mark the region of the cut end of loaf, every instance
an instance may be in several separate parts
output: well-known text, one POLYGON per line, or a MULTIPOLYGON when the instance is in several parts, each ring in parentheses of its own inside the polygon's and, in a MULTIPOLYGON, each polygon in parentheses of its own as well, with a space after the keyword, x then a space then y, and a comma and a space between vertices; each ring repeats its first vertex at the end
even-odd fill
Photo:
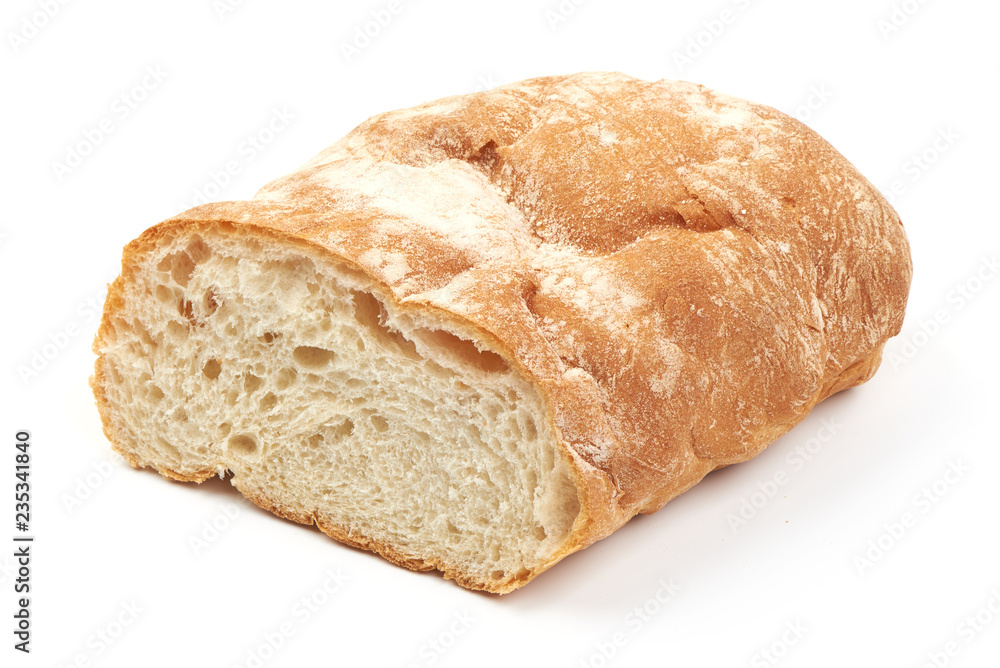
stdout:
POLYGON ((106 431, 116 446, 134 465, 151 467, 170 477, 199 481, 231 470, 234 484, 252 501, 285 517, 317 526, 340 541, 375 551, 396 563, 419 570, 438 569, 468 587, 503 593, 516 588, 560 558, 581 508, 570 465, 549 423, 545 404, 535 387, 500 354, 473 342, 477 334, 456 321, 396 306, 366 275, 310 247, 217 226, 158 230, 154 242, 127 253, 123 275, 111 290, 96 348, 99 354, 93 383, 106 431))

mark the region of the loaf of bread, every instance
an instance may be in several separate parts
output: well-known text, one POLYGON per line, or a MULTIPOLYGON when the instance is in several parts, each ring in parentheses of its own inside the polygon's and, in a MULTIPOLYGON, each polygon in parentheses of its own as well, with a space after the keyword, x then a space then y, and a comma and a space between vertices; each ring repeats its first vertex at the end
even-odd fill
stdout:
POLYGON ((820 400, 872 377, 886 340, 900 331, 912 271, 907 240, 895 210, 845 158, 809 128, 776 110, 677 81, 646 82, 611 72, 536 79, 378 115, 249 200, 202 205, 148 229, 124 249, 121 276, 111 285, 95 347, 98 357, 92 384, 107 437, 130 463, 185 482, 226 475, 249 500, 285 518, 316 526, 335 539, 415 570, 437 569, 467 588, 509 593, 571 553, 611 534, 638 513, 652 513, 715 469, 749 459, 805 417, 820 400))

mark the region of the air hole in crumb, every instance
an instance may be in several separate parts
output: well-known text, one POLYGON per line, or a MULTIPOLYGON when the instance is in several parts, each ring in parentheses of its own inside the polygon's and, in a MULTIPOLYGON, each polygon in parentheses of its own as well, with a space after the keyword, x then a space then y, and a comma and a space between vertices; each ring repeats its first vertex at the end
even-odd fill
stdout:
POLYGON ((178 321, 172 320, 167 323, 167 331, 170 336, 175 339, 179 339, 184 342, 188 336, 189 328, 178 321))
POLYGON ((451 534, 459 534, 460 532, 458 528, 450 521, 446 519, 446 523, 447 531, 451 534))
POLYGON ((197 324, 196 318, 194 316, 192 303, 186 299, 181 299, 178 305, 178 312, 187 319, 192 326, 197 324))
POLYGON ((174 298, 173 290, 163 285, 158 285, 155 290, 155 296, 160 302, 167 303, 171 302, 174 298))
POLYGON ((487 373, 502 373, 509 370, 509 365, 500 355, 491 351, 478 349, 474 343, 442 330, 423 331, 420 336, 427 345, 442 349, 459 361, 487 373))
POLYGON ((332 435, 333 441, 338 441, 353 434, 354 428, 354 422, 349 418, 347 418, 332 431, 332 435))
POLYGON ((225 422, 218 425, 218 429, 222 436, 228 436, 232 428, 232 424, 228 422, 225 422))
POLYGON ((539 542, 544 541, 547 537, 547 533, 543 526, 535 526, 534 533, 535 537, 539 542))
POLYGON ((387 312, 383 304, 372 294, 359 291, 351 291, 356 320, 363 326, 378 340, 384 344, 395 347, 406 356, 412 359, 421 359, 413 342, 408 340, 399 332, 387 327, 387 312))
POLYGON ((195 264, 189 255, 183 252, 176 252, 169 255, 165 256, 157 266, 158 271, 168 272, 176 284, 186 287, 195 268, 195 264))
POLYGON ((301 366, 307 369, 320 369, 326 366, 334 359, 335 355, 332 351, 321 348, 309 346, 299 346, 293 350, 293 359, 301 366))
POLYGON ((297 373, 294 369, 288 368, 280 369, 275 376, 275 385, 278 390, 284 390, 294 384, 297 378, 297 373))
POLYGON ((345 386, 349 389, 359 389, 365 387, 365 382, 359 379, 355 378, 350 378, 345 382, 345 386))
POLYGON ((516 442, 520 442, 523 440, 521 431, 517 422, 516 421, 508 422, 509 426, 509 434, 510 438, 516 442))
POLYGON ((228 449, 239 455, 246 456, 251 455, 257 450, 258 444, 256 438, 249 434, 242 434, 231 437, 228 442, 228 449))
POLYGON ((251 395, 259 389, 263 383, 263 380, 259 377, 251 373, 246 373, 243 378, 243 387, 247 395, 251 395))
POLYGON ((217 379, 221 372, 221 364, 216 359, 210 359, 205 364, 202 370, 203 374, 210 379, 213 380, 217 379))
POLYGON ((340 372, 332 372, 327 374, 327 378, 330 384, 337 385, 346 385, 347 381, 350 379, 346 373, 340 372))
POLYGON ((423 366, 426 372, 438 378, 447 379, 454 377, 456 374, 453 370, 445 368, 433 361, 429 361, 423 366))
POLYGON ((117 366, 113 362, 107 361, 105 368, 108 374, 112 379, 115 385, 122 385, 122 377, 118 370, 117 366))
POLYGON ((202 302, 202 308, 207 317, 215 313, 217 309, 221 306, 222 301, 214 287, 210 287, 205 291, 202 302))
POLYGON ((491 572, 490 577, 494 580, 502 580, 505 576, 505 572, 502 570, 495 570, 491 572))
POLYGON ((277 339, 281 337, 280 333, 265 332, 261 337, 258 337, 258 340, 269 345, 277 339))
POLYGON ((372 426, 377 432, 383 433, 387 431, 389 426, 387 420, 383 417, 379 415, 372 415, 369 419, 372 426))
POLYGON ((524 434, 525 438, 529 441, 534 441, 537 437, 537 429, 534 420, 530 417, 526 417, 524 425, 524 434))
POLYGON ((277 405, 278 401, 277 397, 273 393, 269 392, 260 400, 260 410, 265 412, 269 412, 277 405))
POLYGON ((157 343, 145 326, 141 324, 137 321, 133 321, 133 328, 145 348, 157 349, 157 343))
POLYGON ((195 236, 186 248, 187 253, 190 257, 194 264, 198 264, 211 257, 212 253, 211 249, 208 247, 200 237, 195 236))
POLYGON ((164 397, 164 393, 158 386, 154 385, 149 385, 148 396, 153 400, 158 402, 164 397))

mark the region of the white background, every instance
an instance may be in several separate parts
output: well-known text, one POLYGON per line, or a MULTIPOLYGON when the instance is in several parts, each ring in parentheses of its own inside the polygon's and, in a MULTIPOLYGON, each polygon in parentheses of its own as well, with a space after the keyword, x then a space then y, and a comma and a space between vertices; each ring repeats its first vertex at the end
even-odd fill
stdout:
POLYGON ((233 7, 209 0, 148 3, 104 0, 58 3, 6 0, 0 18, 2 183, 3 390, 0 462, 0 663, 4 666, 335 666, 925 666, 995 667, 1000 656, 1000 446, 996 426, 1000 280, 990 262, 1000 250, 1000 227, 991 202, 997 191, 998 5, 992 2, 903 0, 652 2, 512 2, 408 1, 349 59, 343 50, 389 1, 353 3, 247 0, 233 7), (118 269, 121 247, 147 227, 189 206, 206 185, 213 199, 249 198, 262 184, 291 170, 373 113, 533 76, 616 69, 641 78, 685 78, 798 115, 833 143, 885 192, 891 190, 911 241, 915 271, 904 333, 889 343, 884 366, 869 384, 831 398, 755 460, 716 473, 653 516, 638 518, 609 538, 569 558, 515 594, 500 597, 471 593, 433 574, 415 574, 240 502, 228 483, 176 484, 110 457, 88 387, 97 304, 118 269), (31 429, 33 502, 32 654, 13 651, 13 442, 17 429, 31 429), (105 120, 100 142, 69 172, 56 166, 105 120), (276 110, 294 117, 254 154, 244 142, 266 129, 276 110), (257 665, 250 659, 284 623, 291 633, 257 665), (233 160, 240 170, 216 191, 211 177, 233 160), (300 598, 323 601, 306 616, 300 598), (216 538, 204 532, 211 521, 224 528, 216 538), (661 582, 674 583, 677 592, 666 599, 661 582), (326 572, 348 578, 337 589, 326 572), (207 540, 196 555, 191 538, 207 540))

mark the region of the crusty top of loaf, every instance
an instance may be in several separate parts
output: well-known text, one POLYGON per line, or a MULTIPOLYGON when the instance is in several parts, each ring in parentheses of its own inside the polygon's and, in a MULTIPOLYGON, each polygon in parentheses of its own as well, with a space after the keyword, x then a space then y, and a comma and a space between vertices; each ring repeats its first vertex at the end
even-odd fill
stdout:
POLYGON ((908 244, 896 212, 844 157, 808 127, 773 109, 677 81, 646 82, 613 72, 532 79, 486 92, 453 97, 371 118, 295 172, 268 185, 250 202, 208 205, 185 213, 176 220, 229 219, 314 243, 362 268, 385 286, 398 305, 438 309, 474 326, 518 365, 550 401, 553 422, 590 480, 588 543, 637 512, 651 512, 720 466, 748 459, 801 419, 817 401, 874 373, 882 346, 901 326, 911 273, 908 244))

